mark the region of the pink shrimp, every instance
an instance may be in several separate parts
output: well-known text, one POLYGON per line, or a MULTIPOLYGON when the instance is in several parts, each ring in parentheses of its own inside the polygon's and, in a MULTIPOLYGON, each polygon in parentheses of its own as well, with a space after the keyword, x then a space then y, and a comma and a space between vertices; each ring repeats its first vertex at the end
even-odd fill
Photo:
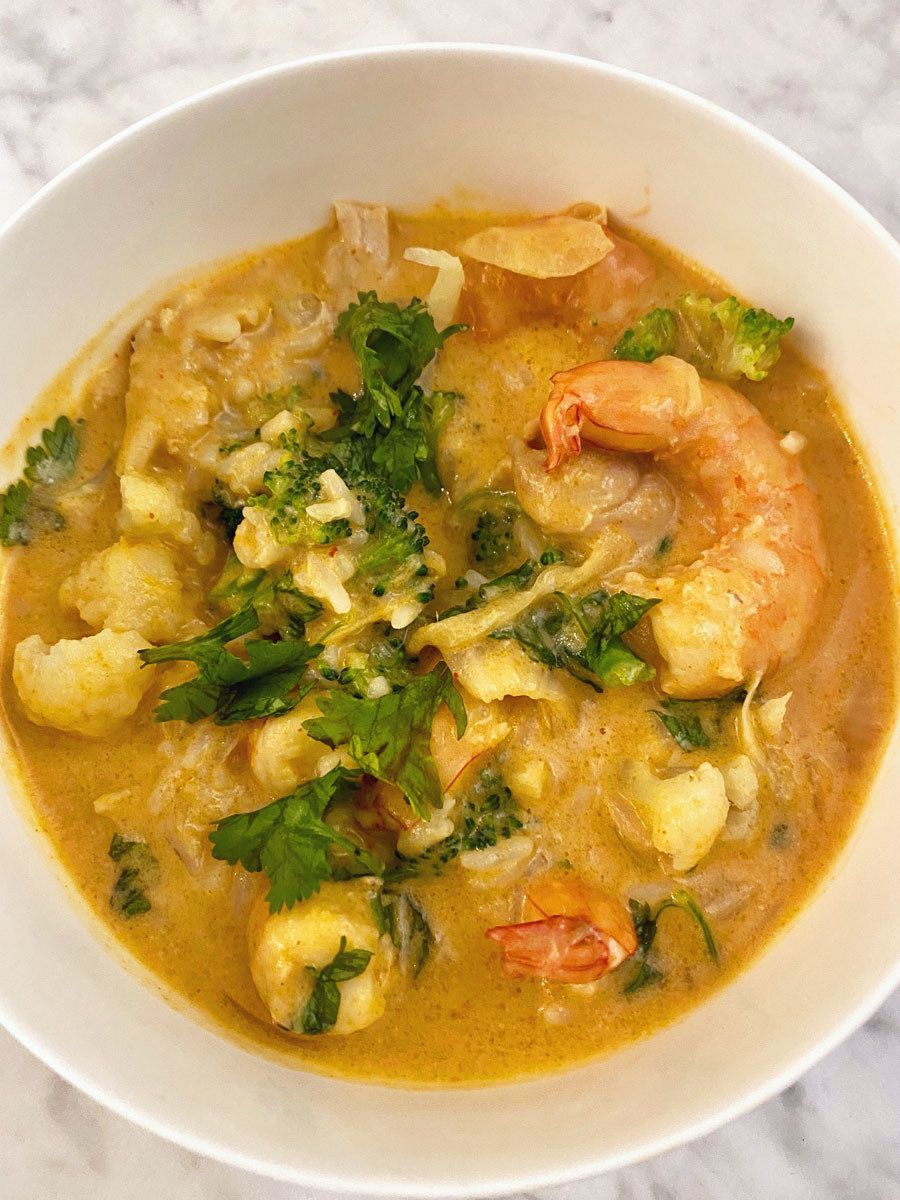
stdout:
POLYGON ((598 979, 617 967, 636 951, 637 941, 632 920, 622 904, 613 897, 576 879, 547 876, 533 882, 528 893, 528 906, 540 919, 489 928, 485 936, 499 944, 502 952, 502 973, 508 977, 536 977, 563 983, 585 983, 598 979))
POLYGON ((668 694, 692 698, 722 695, 748 679, 763 675, 798 653, 816 615, 824 583, 826 564, 820 508, 796 458, 787 453, 754 405, 729 387, 700 378, 695 368, 675 357, 662 357, 651 363, 608 361, 590 363, 554 374, 552 391, 540 417, 549 471, 580 451, 582 439, 603 448, 651 454, 677 485, 696 494, 703 504, 717 541, 693 562, 654 579, 634 572, 617 581, 617 586, 661 602, 647 614, 662 662, 660 684, 668 694))

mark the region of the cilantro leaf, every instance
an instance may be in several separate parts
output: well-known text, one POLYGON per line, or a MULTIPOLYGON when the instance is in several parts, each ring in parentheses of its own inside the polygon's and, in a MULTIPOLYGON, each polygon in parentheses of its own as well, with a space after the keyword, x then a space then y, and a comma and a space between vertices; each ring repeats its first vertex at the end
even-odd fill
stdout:
POLYGON ((213 857, 234 865, 239 862, 250 872, 265 871, 271 885, 267 897, 272 913, 306 899, 319 889, 320 883, 334 877, 334 871, 327 853, 333 845, 346 850, 359 865, 361 873, 382 874, 384 864, 322 818, 332 803, 346 799, 359 782, 359 773, 336 767, 325 775, 302 784, 293 792, 255 811, 229 816, 219 821, 210 836, 213 857))
POLYGON ((415 382, 447 338, 465 326, 451 326, 438 333, 427 307, 415 297, 405 309, 379 300, 375 292, 359 293, 358 303, 351 303, 338 320, 334 336, 347 338, 361 369, 363 389, 356 397, 341 391, 332 396, 339 409, 347 432, 368 438, 373 444, 373 460, 392 489, 405 495, 418 478, 434 494, 442 489, 435 458, 440 431, 453 412, 457 397, 452 393, 437 391, 427 396, 415 382))
POLYGON ((529 609, 515 624, 494 631, 489 637, 497 640, 512 639, 517 641, 531 658, 550 667, 564 669, 599 692, 605 687, 626 686, 653 679, 654 669, 630 650, 620 636, 633 628, 658 600, 646 599, 623 592, 612 594, 599 590, 576 602, 559 592, 529 609))
POLYGON ((65 416, 60 416, 52 428, 43 430, 40 443, 27 449, 25 454, 26 464, 24 475, 30 482, 41 484, 49 488, 67 480, 74 472, 80 444, 80 427, 84 422, 73 423, 65 416))
POLYGON ((388 430, 395 418, 401 416, 409 391, 446 339, 462 327, 453 325, 438 333, 428 308, 416 297, 403 310, 395 303, 381 302, 374 291, 358 294, 358 303, 351 303, 338 319, 335 330, 336 338, 346 337, 362 371, 363 392, 355 401, 354 430, 370 438, 379 425, 388 430))
POLYGON ((346 745, 351 756, 366 773, 400 787, 417 816, 426 817, 432 808, 441 805, 441 789, 436 767, 430 751, 431 728, 435 713, 442 702, 448 705, 456 721, 457 736, 462 737, 466 727, 465 708, 446 665, 441 663, 428 673, 416 677, 403 688, 376 699, 363 699, 338 691, 331 692, 315 701, 323 715, 303 723, 310 736, 333 747, 346 745))
POLYGON ((381 933, 387 933, 399 953, 402 969, 415 977, 419 975, 433 952, 436 940, 424 910, 419 902, 405 890, 395 893, 385 893, 373 900, 372 909, 376 925, 381 933))
POLYGON ((663 703, 663 711, 653 710, 654 714, 660 721, 682 750, 688 751, 699 748, 710 746, 711 740, 702 722, 694 701, 684 701, 668 700, 663 703))
POLYGON ((157 860, 150 852, 148 846, 143 842, 128 840, 116 832, 111 841, 108 852, 110 858, 117 864, 121 864, 122 868, 110 894, 110 905, 123 916, 130 918, 146 913, 152 906, 145 890, 158 882, 159 872, 157 860))
POLYGON ((372 955, 371 951, 360 949, 347 950, 347 939, 342 935, 337 953, 332 961, 320 970, 312 966, 306 968, 314 976, 314 986, 308 1000, 292 1026, 293 1031, 308 1034, 321 1034, 330 1030, 336 1023, 340 1006, 340 992, 337 984, 361 975, 367 968, 372 955))
POLYGON ((193 722, 214 715, 217 724, 226 725, 245 720, 283 714, 292 710, 302 696, 298 688, 309 661, 321 652, 322 646, 298 641, 271 642, 257 639, 245 642, 246 661, 224 648, 226 644, 257 628, 260 622, 253 606, 247 606, 202 635, 182 642, 138 651, 144 664, 178 661, 193 662, 198 668, 197 676, 163 692, 155 712, 156 721, 179 720, 193 722))
POLYGON ((68 417, 60 416, 52 428, 44 429, 39 444, 26 448, 24 478, 10 485, 6 492, 0 494, 0 543, 4 546, 27 545, 42 532, 59 530, 65 527, 65 518, 51 503, 54 490, 74 474, 80 443, 80 428, 83 422, 72 423, 68 417))
POLYGON ((4 546, 27 545, 31 540, 31 524, 29 520, 31 489, 23 480, 11 485, 7 491, 0 496, 0 541, 4 546))
POLYGON ((708 955, 714 963, 718 962, 718 953, 712 933, 705 915, 693 896, 685 889, 678 889, 660 903, 654 913, 648 903, 629 899, 629 906, 638 943, 637 956, 638 968, 624 988, 624 993, 630 995, 663 978, 663 972, 649 962, 647 957, 655 941, 660 917, 666 909, 677 908, 687 913, 697 924, 702 934, 708 955))
POLYGON ((264 570, 244 567, 236 556, 232 553, 208 597, 210 603, 233 613, 249 605, 255 610, 265 633, 276 632, 284 640, 302 640, 305 635, 306 625, 322 614, 322 603, 295 587, 290 571, 273 578, 264 570))

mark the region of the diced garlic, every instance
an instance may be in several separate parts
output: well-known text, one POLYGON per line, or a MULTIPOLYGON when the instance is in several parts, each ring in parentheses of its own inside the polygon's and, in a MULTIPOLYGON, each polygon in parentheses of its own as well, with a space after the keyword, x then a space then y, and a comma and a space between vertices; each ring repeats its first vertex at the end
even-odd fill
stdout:
POLYGON ((789 454, 795 456, 800 454, 805 448, 807 444, 807 440, 806 436, 795 430, 791 430, 782 438, 779 444, 784 451, 789 454))

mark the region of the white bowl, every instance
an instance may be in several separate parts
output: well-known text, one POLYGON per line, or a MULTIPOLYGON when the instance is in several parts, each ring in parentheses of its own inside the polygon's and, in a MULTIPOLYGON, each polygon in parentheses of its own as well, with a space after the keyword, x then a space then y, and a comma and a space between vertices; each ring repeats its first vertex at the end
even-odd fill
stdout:
MULTIPOLYGON (((498 47, 421 46, 330 56, 261 72, 183 103, 117 137, 51 184, 0 234, 0 355, 4 381, 0 436, 5 439, 43 384, 115 313, 162 279, 227 255, 297 236, 324 222, 333 197, 380 200, 409 210, 460 193, 489 205, 551 209, 588 197, 702 263, 755 301, 798 318, 795 342, 827 370, 852 414, 896 525, 900 459, 896 421, 900 352, 894 301, 900 293, 900 248, 852 199, 798 157, 737 119, 683 92, 607 66, 568 57, 498 47)), ((491 1089, 414 1091, 361 1085, 290 1070, 230 1043, 125 965, 52 863, 8 789, 0 797, 0 1016, 9 1029, 58 1072, 109 1107, 188 1147, 269 1175, 312 1185, 392 1195, 484 1195, 555 1183, 628 1163, 708 1131, 788 1084, 869 1015, 900 978, 900 820, 896 735, 863 818, 830 878, 802 914, 741 977, 678 1023, 599 1062, 562 1074, 491 1089)))

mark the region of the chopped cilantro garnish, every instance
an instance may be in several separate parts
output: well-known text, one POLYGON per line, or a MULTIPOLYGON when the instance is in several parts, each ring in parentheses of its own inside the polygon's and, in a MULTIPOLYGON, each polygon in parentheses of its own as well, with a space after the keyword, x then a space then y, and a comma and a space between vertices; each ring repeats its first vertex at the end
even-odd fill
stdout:
POLYGON ((523 827, 511 790, 501 784, 497 777, 485 772, 476 787, 474 794, 462 808, 457 826, 453 833, 414 858, 405 859, 400 855, 398 865, 390 873, 391 878, 407 878, 429 872, 438 873, 449 863, 465 851, 486 849, 511 836, 523 827))
POLYGON ((374 899, 372 907, 373 916, 380 932, 387 933, 399 953, 402 968, 414 976, 418 976, 432 954, 435 944, 435 937, 421 904, 407 890, 394 893, 386 892, 374 899))
POLYGON ((696 704, 701 702, 668 699, 662 703, 662 710, 653 710, 654 714, 660 721, 682 750, 688 751, 710 746, 711 739, 703 724, 696 704))
POLYGON ((424 817, 441 802, 441 788, 430 747, 432 721, 441 703, 447 703, 456 721, 457 736, 462 737, 466 727, 465 708, 446 665, 440 664, 427 674, 415 677, 399 690, 375 699, 363 699, 335 690, 315 699, 323 716, 304 722, 304 727, 310 736, 333 747, 346 745, 350 755, 364 771, 376 778, 399 785, 416 815, 424 817))
POLYGON ((620 635, 634 627, 648 610, 659 602, 620 592, 612 594, 599 590, 575 602, 559 591, 541 601, 526 612, 515 624, 494 631, 490 636, 495 639, 515 639, 531 658, 548 666, 565 669, 597 690, 607 687, 630 685, 652 679, 655 671, 627 647, 620 635))
POLYGON ((373 952, 362 949, 347 950, 347 939, 342 935, 337 953, 332 961, 320 970, 308 965, 306 969, 313 975, 314 985, 309 998, 292 1026, 294 1032, 312 1035, 325 1033, 334 1027, 338 1017, 341 999, 338 984, 361 975, 366 970, 373 952))
POLYGON ((321 645, 295 641, 273 642, 257 639, 245 642, 246 660, 225 649, 226 644, 258 628, 260 621, 254 608, 249 605, 200 636, 182 642, 138 651, 144 664, 182 661, 193 662, 199 670, 196 677, 163 692, 155 712, 157 721, 180 720, 192 722, 214 715, 217 724, 225 725, 251 719, 283 714, 292 710, 305 692, 298 687, 308 664, 322 649, 321 645))
POLYGON ((334 870, 327 853, 333 846, 349 853, 351 863, 358 866, 357 874, 382 874, 383 863, 323 819, 330 804, 348 799, 359 782, 359 773, 336 767, 325 775, 302 784, 293 792, 253 812, 232 815, 221 820, 210 835, 213 856, 234 865, 239 862, 250 872, 265 871, 271 885, 267 897, 272 913, 306 899, 319 889, 321 882, 334 878, 334 870))
POLYGON ((713 962, 718 962, 718 953, 713 936, 705 915, 696 901, 686 889, 678 889, 669 897, 661 902, 654 913, 647 902, 640 902, 630 899, 629 906, 634 923, 638 946, 637 952, 638 968, 624 988, 624 992, 630 995, 663 978, 663 973, 647 959, 657 934, 659 918, 666 909, 679 908, 693 918, 701 931, 708 954, 713 962))
POLYGON ((110 898, 110 905, 125 917, 130 918, 146 913, 153 907, 145 891, 159 880, 158 862, 145 843, 127 839, 116 832, 111 841, 108 853, 113 862, 121 866, 121 871, 114 885, 110 898))

